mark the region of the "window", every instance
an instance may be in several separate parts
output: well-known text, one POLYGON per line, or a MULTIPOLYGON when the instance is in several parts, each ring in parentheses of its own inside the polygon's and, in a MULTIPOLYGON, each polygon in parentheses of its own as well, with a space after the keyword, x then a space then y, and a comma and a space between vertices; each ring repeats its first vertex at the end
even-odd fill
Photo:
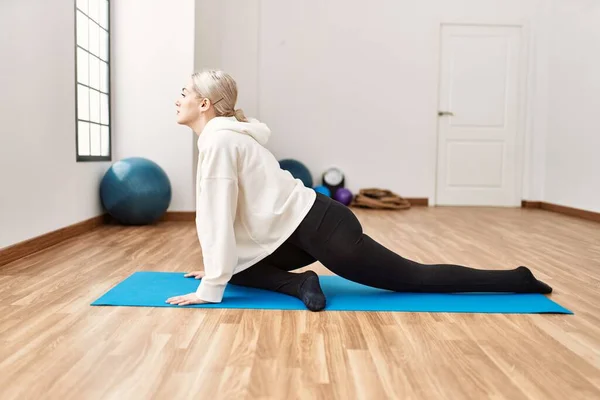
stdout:
POLYGON ((110 49, 109 0, 76 0, 75 10, 76 42, 75 50, 76 70, 76 141, 77 161, 111 161, 110 89, 110 64, 109 57, 110 49))

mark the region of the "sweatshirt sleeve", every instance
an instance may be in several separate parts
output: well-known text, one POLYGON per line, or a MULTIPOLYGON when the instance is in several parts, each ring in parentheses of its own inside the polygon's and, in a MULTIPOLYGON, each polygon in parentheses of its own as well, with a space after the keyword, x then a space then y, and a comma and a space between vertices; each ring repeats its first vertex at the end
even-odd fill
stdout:
POLYGON ((237 207, 238 190, 237 171, 237 156, 233 148, 223 146, 207 149, 201 156, 197 188, 196 207, 196 224, 198 236, 202 249, 205 273, 196 292, 199 299, 214 303, 221 302, 225 288, 231 278, 238 259, 234 229, 234 223, 237 207))

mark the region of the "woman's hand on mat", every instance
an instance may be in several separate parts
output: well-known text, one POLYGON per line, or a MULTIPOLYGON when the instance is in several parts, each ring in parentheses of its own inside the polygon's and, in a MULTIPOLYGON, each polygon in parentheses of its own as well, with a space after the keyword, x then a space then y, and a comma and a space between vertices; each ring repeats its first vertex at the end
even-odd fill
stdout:
POLYGON ((184 275, 186 278, 193 277, 198 280, 205 276, 205 275, 204 271, 192 271, 184 275))
POLYGON ((199 299, 196 295, 196 293, 190 293, 185 295, 172 297, 166 300, 166 302, 170 304, 183 306, 187 305, 200 304, 205 304, 209 302, 199 299))

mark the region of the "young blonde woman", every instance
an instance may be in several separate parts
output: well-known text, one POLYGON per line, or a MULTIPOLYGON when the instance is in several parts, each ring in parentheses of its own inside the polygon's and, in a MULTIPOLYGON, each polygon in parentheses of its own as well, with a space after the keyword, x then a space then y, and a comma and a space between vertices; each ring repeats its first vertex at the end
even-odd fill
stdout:
POLYGON ((318 261, 339 276, 364 285, 397 292, 489 292, 550 293, 552 288, 539 280, 524 266, 508 270, 484 270, 455 265, 425 265, 406 259, 384 247, 365 234, 358 220, 349 208, 305 186, 288 172, 281 169, 277 160, 265 147, 271 132, 265 124, 253 119, 247 119, 242 111, 235 108, 238 94, 236 82, 224 71, 206 70, 192 75, 176 104, 178 123, 190 127, 198 136, 199 157, 197 166, 196 205, 196 225, 203 256, 204 271, 192 271, 185 276, 201 279, 197 291, 167 299, 167 304, 182 305, 221 302, 227 283, 275 291, 300 298, 309 310, 318 311, 326 307, 326 300, 319 284, 319 277, 312 271, 297 273, 290 272, 318 261))

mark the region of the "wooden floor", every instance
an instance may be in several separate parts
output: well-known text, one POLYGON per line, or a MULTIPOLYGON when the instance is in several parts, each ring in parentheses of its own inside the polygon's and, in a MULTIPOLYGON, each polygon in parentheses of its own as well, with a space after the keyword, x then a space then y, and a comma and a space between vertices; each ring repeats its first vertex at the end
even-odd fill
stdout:
MULTIPOLYGON (((201 269, 201 255, 192 222, 171 222, 152 227, 132 228, 106 226, 0 269, 0 400, 9 399, 339 399, 566 399, 600 399, 600 224, 538 210, 469 208, 421 208, 396 212, 355 210, 368 234, 402 255, 427 263, 458 263, 479 268, 510 268, 525 264, 556 289, 551 298, 574 311, 575 315, 508 315, 278 311, 177 309, 171 308, 92 307, 88 305, 135 270, 182 271, 201 269)), ((313 265, 320 273, 328 273, 320 264, 313 265)))

